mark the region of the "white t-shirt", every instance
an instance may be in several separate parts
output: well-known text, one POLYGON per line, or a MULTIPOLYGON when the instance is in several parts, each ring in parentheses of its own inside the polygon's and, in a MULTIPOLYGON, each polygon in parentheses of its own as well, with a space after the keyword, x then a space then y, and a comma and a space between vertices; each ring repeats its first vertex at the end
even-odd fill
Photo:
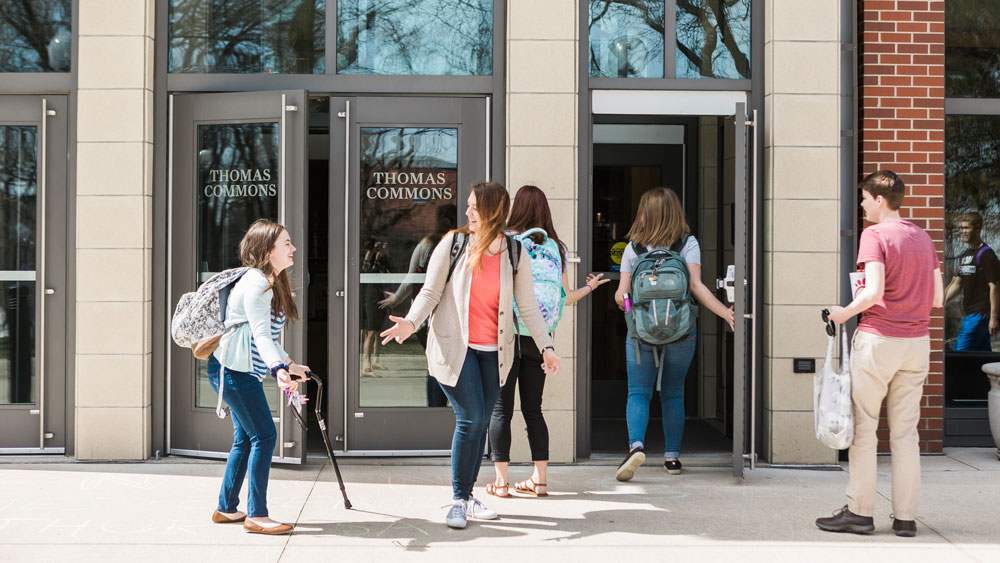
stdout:
MULTIPOLYGON (((691 235, 681 249, 679 255, 689 264, 701 264, 700 259, 700 246, 694 235, 691 235)), ((634 265, 637 259, 637 255, 630 241, 624 250, 621 261, 620 270, 623 273, 632 273, 634 265)), ((667 247, 657 247, 647 246, 647 251, 658 249, 670 249, 667 247)))

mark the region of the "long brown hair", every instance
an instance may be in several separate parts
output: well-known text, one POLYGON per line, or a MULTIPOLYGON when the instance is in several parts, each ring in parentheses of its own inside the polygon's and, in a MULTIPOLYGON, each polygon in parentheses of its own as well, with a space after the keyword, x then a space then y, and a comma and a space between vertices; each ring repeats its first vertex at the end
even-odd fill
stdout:
MULTIPOLYGON (((496 182, 481 182, 472 186, 472 190, 476 197, 476 204, 480 225, 474 244, 469 252, 468 266, 469 270, 477 273, 482 271, 482 258, 496 238, 503 233, 510 208, 510 199, 507 191, 503 184, 496 182)), ((452 232, 461 232, 468 235, 472 233, 467 224, 466 225, 452 232)))
MULTIPOLYGON (((510 217, 508 221, 508 230, 520 233, 535 228, 541 228, 546 231, 548 237, 556 242, 560 252, 562 271, 566 271, 567 263, 565 249, 555 230, 552 220, 549 204, 543 190, 533 185, 525 185, 518 189, 511 207, 510 217)), ((536 234, 531 237, 536 243, 542 243, 541 234, 536 234)))
POLYGON ((275 275, 269 260, 270 254, 282 232, 286 231, 285 227, 278 223, 265 219, 258 219, 251 224, 239 245, 239 255, 244 266, 257 269, 263 272, 271 283, 268 289, 273 289, 271 304, 272 314, 284 314, 288 320, 298 320, 298 315, 291 289, 291 285, 286 270, 275 275))
POLYGON ((671 189, 663 187, 658 187, 645 192, 641 197, 639 204, 636 218, 627 235, 628 240, 643 245, 657 247, 668 247, 685 234, 690 232, 690 228, 687 224, 682 205, 676 193, 671 189))

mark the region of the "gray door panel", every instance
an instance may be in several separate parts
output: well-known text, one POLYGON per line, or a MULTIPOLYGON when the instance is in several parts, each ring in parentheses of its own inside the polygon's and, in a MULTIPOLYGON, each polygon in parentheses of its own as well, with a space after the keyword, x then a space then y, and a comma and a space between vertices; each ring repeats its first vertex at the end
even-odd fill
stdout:
POLYGON ((732 120, 733 136, 734 228, 735 276, 735 325, 733 365, 733 476, 743 477, 747 435, 747 387, 749 346, 747 314, 749 310, 748 299, 751 291, 744 281, 749 279, 748 256, 748 201, 747 192, 748 182, 746 108, 745 104, 738 103, 732 120))
POLYGON ((0 429, 0 453, 62 453, 66 446, 66 411, 73 406, 66 398, 66 327, 68 323, 66 300, 67 222, 67 182, 68 104, 65 96, 51 95, 0 95, 0 429))
POLYGON ((328 420, 348 452, 444 452, 450 449, 455 417, 436 381, 427 377, 422 333, 402 344, 372 345, 379 332, 388 326, 387 313, 403 316, 422 284, 421 259, 440 237, 442 227, 464 224, 464 208, 471 184, 486 179, 486 119, 484 98, 364 98, 331 98, 331 139, 330 258, 331 302, 330 306, 331 392, 328 420), (381 309, 379 301, 392 299, 389 309, 381 309))
MULTIPOLYGON (((308 93, 291 91, 185 95, 172 96, 171 187, 170 200, 170 312, 182 294, 191 291, 215 272, 239 265, 238 244, 250 222, 259 218, 271 218, 285 224, 297 249, 295 264, 289 272, 302 320, 286 324, 283 344, 292 358, 305 364, 306 258, 308 252, 305 228, 308 93)), ((215 413, 216 395, 207 381, 205 362, 195 361, 190 351, 171 344, 168 368, 168 441, 170 453, 223 457, 232 445, 232 423, 219 420, 215 413)), ((276 460, 301 464, 305 455, 305 433, 296 425, 271 378, 265 379, 264 386, 280 436, 274 453, 276 460)))

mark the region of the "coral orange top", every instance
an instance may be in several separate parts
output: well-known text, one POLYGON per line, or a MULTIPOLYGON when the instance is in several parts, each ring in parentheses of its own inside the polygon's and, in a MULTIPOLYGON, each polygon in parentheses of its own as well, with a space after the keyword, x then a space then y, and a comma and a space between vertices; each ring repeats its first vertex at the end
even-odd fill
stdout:
POLYGON ((498 345, 498 321, 500 290, 500 259, 504 252, 502 251, 493 256, 483 255, 482 260, 482 272, 473 274, 471 285, 469 308, 469 345, 490 347, 498 345))

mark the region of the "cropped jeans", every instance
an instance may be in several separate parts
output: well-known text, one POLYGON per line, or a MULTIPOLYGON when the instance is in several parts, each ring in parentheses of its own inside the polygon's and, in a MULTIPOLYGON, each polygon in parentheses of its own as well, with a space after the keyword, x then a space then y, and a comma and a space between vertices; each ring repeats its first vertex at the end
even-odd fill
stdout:
POLYGON ((481 466, 487 438, 487 431, 494 405, 500 392, 499 379, 498 352, 479 351, 469 348, 456 386, 440 385, 450 402, 457 417, 451 452, 453 500, 469 500, 481 466))
POLYGON ((542 413, 542 399, 546 375, 543 369, 543 359, 531 336, 518 336, 519 351, 512 364, 510 372, 494 407, 490 423, 489 434, 492 461, 497 462, 510 462, 511 422, 514 410, 515 390, 519 391, 521 411, 525 422, 532 461, 547 461, 549 457, 549 435, 547 426, 542 413))
MULTIPOLYGON (((685 420, 683 393, 684 382, 696 349, 696 333, 694 329, 687 337, 666 345, 660 388, 660 396, 665 449, 664 458, 675 458, 679 455, 685 420)), ((640 362, 637 362, 635 340, 626 338, 626 361, 628 385, 626 416, 630 448, 644 441, 649 419, 650 403, 656 383, 658 368, 653 353, 662 354, 664 346, 654 347, 639 343, 640 362)))
MULTIPOLYGON (((277 433, 261 382, 254 375, 225 368, 224 372, 225 382, 224 396, 229 408, 234 428, 234 442, 228 457, 217 510, 221 512, 230 513, 237 511, 242 483, 249 470, 249 487, 247 516, 252 517, 268 517, 268 512, 266 499, 271 461, 276 442, 277 433)), ((208 370, 210 385, 218 392, 220 365, 213 356, 209 361, 208 370)))

